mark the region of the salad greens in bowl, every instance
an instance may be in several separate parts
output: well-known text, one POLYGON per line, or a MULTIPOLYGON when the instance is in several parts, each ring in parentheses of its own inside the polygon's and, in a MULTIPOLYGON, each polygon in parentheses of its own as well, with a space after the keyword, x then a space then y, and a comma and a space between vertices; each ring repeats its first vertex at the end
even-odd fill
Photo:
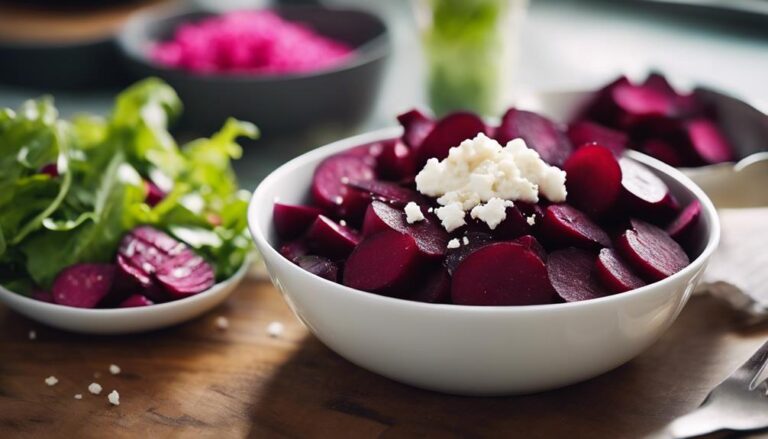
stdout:
POLYGON ((191 300, 242 273, 252 247, 245 222, 249 193, 239 189, 230 161, 242 155, 237 137, 257 138, 259 132, 253 124, 231 119, 211 138, 201 138, 179 146, 168 130, 168 124, 179 116, 182 105, 174 90, 159 79, 151 78, 135 84, 118 95, 110 116, 80 115, 68 120, 60 118, 51 98, 26 101, 18 110, 0 109, 0 287, 0 299, 6 300, 11 293, 28 302, 55 308, 126 308, 121 310, 76 310, 95 312, 135 311, 127 307, 162 308, 179 299, 191 300))

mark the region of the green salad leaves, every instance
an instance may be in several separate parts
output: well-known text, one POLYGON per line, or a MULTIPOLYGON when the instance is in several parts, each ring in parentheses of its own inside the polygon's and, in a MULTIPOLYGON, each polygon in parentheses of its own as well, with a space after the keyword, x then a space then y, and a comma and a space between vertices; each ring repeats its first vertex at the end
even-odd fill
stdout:
POLYGON ((245 223, 249 193, 239 189, 229 160, 241 157, 242 150, 235 140, 239 137, 257 138, 259 130, 252 124, 231 119, 211 138, 197 139, 179 148, 167 125, 180 114, 182 105, 174 90, 159 79, 150 78, 132 86, 117 96, 112 114, 107 119, 90 115, 61 120, 50 98, 28 101, 18 111, 0 109, 0 283, 12 291, 27 293, 37 287, 49 288, 56 275, 64 268, 75 263, 113 261, 121 236, 138 225, 149 224, 165 230, 194 248, 215 267, 218 281, 231 276, 244 262, 252 246, 245 223), (149 180, 166 192, 163 200, 151 207, 146 200, 149 180))

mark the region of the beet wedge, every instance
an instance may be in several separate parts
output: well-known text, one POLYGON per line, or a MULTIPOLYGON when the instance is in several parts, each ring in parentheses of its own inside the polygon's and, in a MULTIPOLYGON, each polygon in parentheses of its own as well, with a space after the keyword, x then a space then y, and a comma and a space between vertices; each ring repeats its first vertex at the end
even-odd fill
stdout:
POLYGON ((402 137, 404 143, 410 148, 415 150, 421 147, 424 140, 433 129, 435 122, 431 117, 426 115, 418 109, 414 109, 399 115, 398 114, 397 118, 404 130, 402 137))
POLYGON ((654 222, 665 222, 674 216, 679 208, 677 201, 672 195, 667 185, 651 171, 643 165, 629 159, 623 158, 619 161, 622 172, 622 177, 621 181, 623 202, 631 213, 654 222))
POLYGON ((595 272, 602 285, 609 289, 612 293, 620 293, 639 288, 647 284, 619 257, 617 252, 612 249, 605 248, 600 251, 595 266, 595 272))
POLYGON ((573 302, 593 299, 611 294, 598 280, 594 272, 596 257, 594 253, 576 248, 569 248, 556 251, 550 254, 547 259, 547 266, 548 278, 558 295, 567 302, 573 302))
POLYGON ((408 224, 403 209, 394 207, 380 201, 373 201, 366 211, 363 227, 363 235, 368 236, 386 230, 393 230, 410 235, 414 238, 419 250, 424 257, 431 259, 439 259, 445 256, 448 239, 448 234, 440 225, 438 221, 422 207, 422 211, 425 215, 425 219, 412 224, 408 224))
POLYGON ((273 221, 277 235, 283 240, 291 240, 305 233, 311 225, 323 211, 320 209, 309 206, 299 205, 294 205, 275 202, 273 209, 273 221))
POLYGON ((365 181, 374 179, 375 175, 373 164, 363 158, 354 156, 337 155, 325 159, 316 169, 313 177, 311 190, 312 198, 315 204, 331 215, 349 220, 361 219, 368 201, 365 195, 350 188, 347 183, 365 181))
POLYGON ((582 212, 573 207, 563 204, 547 206, 541 228, 541 236, 549 246, 554 248, 573 247, 595 250, 605 247, 610 247, 611 242, 607 233, 582 212))
POLYGON ((511 140, 522 137, 528 147, 536 150, 544 161, 560 168, 573 151, 573 146, 564 132, 552 121, 536 113, 512 108, 505 113, 495 135, 500 144, 504 145, 511 140))
POLYGON ((685 268, 690 262, 687 255, 680 245, 663 230, 653 225, 640 220, 632 219, 631 224, 632 228, 623 233, 617 240, 616 247, 620 254, 631 266, 635 271, 649 281, 658 281, 666 278, 685 268))
POLYGON ((600 218, 615 208, 621 194, 622 171, 618 161, 610 150, 602 146, 595 144, 584 146, 579 149, 568 158, 564 165, 567 177, 566 182, 569 202, 594 218, 600 218))
POLYGON ((212 287, 215 283, 215 274, 212 266, 203 258, 187 247, 185 250, 169 259, 159 266, 155 275, 158 282, 163 288, 167 292, 171 295, 172 299, 180 299, 200 293, 212 287))
POLYGON ((116 268, 113 264, 93 263, 83 263, 70 266, 61 271, 54 280, 51 291, 54 302, 61 305, 80 308, 96 308, 109 293, 112 287, 116 272, 116 268))
POLYGON ((306 239, 309 248, 316 254, 333 258, 344 258, 351 252, 360 241, 360 236, 356 231, 348 227, 335 222, 324 215, 320 215, 315 221, 307 232, 306 239))
POLYGON ((420 255, 415 240, 409 235, 392 230, 387 230, 367 237, 358 245, 350 255, 345 265, 343 277, 344 285, 361 290, 376 293, 387 295, 401 296, 405 294, 408 286, 412 284, 418 273, 421 263, 420 255))
POLYGON ((329 259, 314 255, 306 255, 298 257, 295 261, 295 263, 304 270, 323 278, 334 282, 338 282, 338 274, 339 270, 338 265, 329 259))
POLYGON ((456 112, 448 115, 439 120, 434 127, 423 141, 417 151, 417 167, 421 168, 428 159, 433 158, 441 160, 447 157, 450 149, 459 145, 462 141, 473 138, 479 133, 486 133, 486 126, 482 119, 473 113, 463 112, 456 112))

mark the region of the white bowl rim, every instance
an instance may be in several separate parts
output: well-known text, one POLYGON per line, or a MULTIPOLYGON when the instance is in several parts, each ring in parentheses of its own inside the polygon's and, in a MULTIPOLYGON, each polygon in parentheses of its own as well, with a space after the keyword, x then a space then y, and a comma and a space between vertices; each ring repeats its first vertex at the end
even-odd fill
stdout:
POLYGON ((269 174, 254 190, 248 208, 248 223, 251 233, 261 252, 267 252, 289 266, 288 270, 295 276, 309 276, 308 281, 328 283, 352 294, 365 295, 374 303, 404 306, 416 310, 439 310, 448 312, 499 313, 520 313, 541 311, 545 310, 554 312, 624 301, 657 288, 662 288, 680 278, 691 276, 702 267, 717 247, 720 237, 719 217, 711 200, 693 181, 676 169, 656 159, 636 151, 628 151, 627 156, 671 177, 692 193, 702 206, 702 212, 708 219, 711 225, 711 231, 705 247, 699 255, 684 268, 666 279, 648 284, 637 289, 585 301, 519 306, 488 306, 427 303, 385 296, 356 289, 320 277, 306 271, 286 259, 269 242, 258 224, 259 210, 268 211, 261 206, 257 206, 255 202, 272 182, 290 173, 307 162, 327 157, 333 154, 356 146, 397 137, 403 133, 401 127, 388 127, 339 140, 313 150, 297 157, 284 164, 269 174))
POLYGON ((19 304, 29 307, 36 308, 40 311, 49 311, 58 313, 62 316, 87 319, 96 316, 122 317, 137 316, 150 312, 155 313, 161 313, 180 306, 190 306, 195 303, 203 301, 209 296, 234 283, 238 283, 245 275, 254 258, 249 254, 235 273, 228 278, 215 284, 206 290, 191 296, 168 302, 158 303, 148 306, 120 308, 81 308, 40 301, 19 293, 14 292, 0 285, 0 302, 15 301, 19 304))

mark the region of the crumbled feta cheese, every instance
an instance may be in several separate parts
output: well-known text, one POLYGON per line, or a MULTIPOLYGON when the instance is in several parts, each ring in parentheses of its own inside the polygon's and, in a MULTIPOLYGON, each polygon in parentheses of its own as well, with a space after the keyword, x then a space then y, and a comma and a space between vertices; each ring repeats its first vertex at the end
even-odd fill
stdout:
POLYGON ((108 394, 108 400, 112 405, 119 406, 120 404, 120 398, 119 393, 115 390, 112 391, 112 392, 108 394))
POLYGON ((339 221, 339 224, 342 226, 347 226, 347 222, 346 221, 342 219, 342 220, 339 221))
POLYGON ((346 185, 347 184, 350 182, 349 178, 345 176, 342 176, 340 180, 341 183, 346 185))
POLYGON ((53 386, 57 384, 58 383, 58 379, 54 376, 50 376, 45 379, 45 383, 49 386, 53 386))
MULTIPOLYGON (((437 201, 442 206, 435 211, 447 231, 452 231, 464 224, 464 214, 495 199, 503 201, 519 201, 537 203, 541 194, 552 202, 562 202, 566 199, 565 172, 544 162, 536 151, 527 147, 523 139, 514 139, 502 147, 497 141, 481 133, 474 138, 466 140, 456 147, 450 149, 448 157, 441 161, 434 158, 430 159, 416 177, 417 190, 427 196, 438 197, 437 201)), ((501 214, 500 203, 485 210, 481 208, 475 215, 484 222, 488 218, 489 224, 500 222, 506 217, 506 211, 501 214)))
POLYGON ((468 245, 469 244, 469 240, 468 237, 464 236, 462 239, 462 241, 464 245, 468 245))
POLYGON ((471 209, 470 215, 474 219, 478 219, 486 223, 491 230, 494 230, 506 217, 506 208, 513 206, 513 202, 507 200, 503 200, 499 198, 492 198, 484 204, 480 204, 471 209))
POLYGON ((36 340, 37 334, 36 336, 36 331, 32 330, 30 330, 28 334, 29 341, 30 340, 36 340))
POLYGON ((81 400, 83 397, 83 395, 81 394, 75 394, 74 397, 74 399, 81 400))
POLYGON ((100 394, 102 390, 102 386, 100 384, 93 382, 95 383, 91 383, 88 387, 89 392, 95 395, 96 395, 100 394))
POLYGON ((121 368, 118 366, 114 364, 112 364, 109 366, 109 370, 112 375, 116 375, 121 373, 121 368))
POLYGON ((216 327, 220 330, 225 330, 229 328, 229 322, 227 318, 223 316, 219 316, 216 320, 216 327))
POLYGON ((459 240, 455 238, 453 239, 452 239, 448 242, 447 247, 449 249, 453 249, 461 247, 459 246, 461 245, 459 240))
POLYGON ((527 222, 530 226, 534 226, 536 223, 536 219, 534 215, 530 215, 532 216, 527 217, 527 222))
POLYGON ((274 321, 276 322, 271 322, 267 327, 267 333, 270 337, 274 338, 278 337, 283 333, 284 329, 284 325, 280 322, 274 321))
POLYGON ((406 204, 404 209, 406 216, 406 220, 408 224, 412 224, 416 222, 424 220, 425 218, 419 206, 414 202, 410 202, 406 204))

